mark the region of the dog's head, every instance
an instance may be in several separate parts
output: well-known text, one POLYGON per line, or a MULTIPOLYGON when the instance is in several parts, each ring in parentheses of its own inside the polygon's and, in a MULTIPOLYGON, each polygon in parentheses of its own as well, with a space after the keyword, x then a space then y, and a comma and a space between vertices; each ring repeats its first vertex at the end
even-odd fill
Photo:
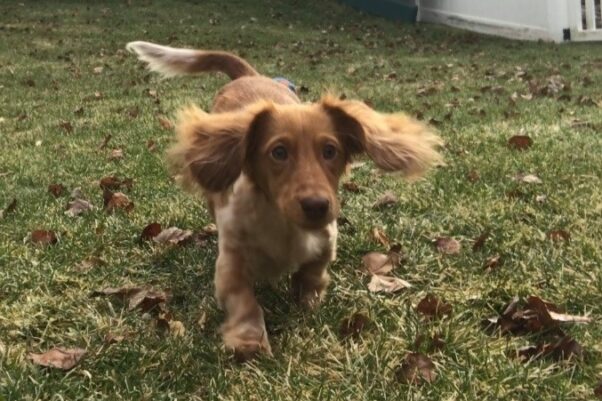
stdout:
POLYGON ((277 105, 263 101, 239 111, 209 114, 192 107, 181 112, 177 129, 179 142, 171 153, 185 181, 198 183, 203 190, 218 192, 227 190, 242 173, 246 174, 285 217, 302 228, 311 229, 321 228, 334 220, 340 211, 336 195, 339 180, 354 155, 366 153, 378 167, 388 172, 399 171, 408 176, 418 176, 441 158, 436 149, 441 140, 427 126, 402 114, 384 114, 376 112, 362 102, 344 101, 328 97, 315 104, 277 105))

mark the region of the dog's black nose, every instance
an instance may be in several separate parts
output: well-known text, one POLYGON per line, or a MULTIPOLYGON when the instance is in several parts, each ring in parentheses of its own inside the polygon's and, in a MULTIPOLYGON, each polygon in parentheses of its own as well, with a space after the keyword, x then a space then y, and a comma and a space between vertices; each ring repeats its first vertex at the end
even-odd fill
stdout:
POLYGON ((325 198, 319 197, 308 197, 300 200, 301 207, 306 217, 310 220, 319 220, 325 217, 329 209, 329 200, 325 198))

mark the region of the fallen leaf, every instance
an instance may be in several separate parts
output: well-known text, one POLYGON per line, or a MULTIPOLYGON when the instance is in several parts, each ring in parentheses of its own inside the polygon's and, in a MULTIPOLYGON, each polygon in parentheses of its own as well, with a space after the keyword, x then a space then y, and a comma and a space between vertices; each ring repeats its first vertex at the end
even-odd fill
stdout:
POLYGON ((479 181, 480 177, 479 173, 475 170, 472 170, 468 172, 466 176, 467 180, 472 183, 477 183, 475 182, 479 181))
POLYGON ((151 152, 155 152, 157 149, 157 145, 155 141, 151 139, 149 139, 146 144, 147 149, 151 152))
POLYGON ((157 235, 153 237, 153 241, 160 244, 178 244, 183 243, 191 238, 193 232, 190 230, 183 230, 176 227, 170 227, 163 230, 157 235))
POLYGON ((121 192, 114 192, 114 193, 109 190, 105 189, 103 195, 105 210, 110 213, 114 212, 117 209, 121 209, 129 213, 134 207, 134 203, 130 201, 126 195, 121 192))
POLYGON ((594 390, 594 394, 597 398, 602 399, 602 380, 600 380, 596 386, 594 390))
POLYGON ((92 204, 86 200, 78 198, 74 200, 69 202, 66 214, 72 217, 75 217, 87 211, 93 210, 94 208, 92 204))
POLYGON ((114 344, 119 343, 125 340, 126 336, 124 335, 118 335, 111 333, 107 333, 104 338, 104 342, 107 344, 114 344))
POLYGON ((80 272, 87 272, 92 269, 96 267, 105 265, 106 263, 103 259, 97 256, 89 256, 83 260, 77 265, 75 267, 76 270, 80 272))
POLYGON ((71 123, 68 121, 62 121, 59 123, 59 127, 66 131, 67 133, 71 133, 73 131, 73 127, 71 123))
POLYGON ((371 232, 373 239, 382 245, 386 247, 390 246, 390 241, 386 233, 381 229, 377 227, 374 227, 371 232))
POLYGON ((133 184, 133 179, 127 178, 121 179, 115 176, 108 176, 102 178, 99 182, 99 186, 104 190, 118 190, 124 187, 130 190, 133 184))
POLYGON ((124 156, 123 151, 124 150, 120 149, 117 148, 112 150, 110 155, 108 159, 114 161, 123 159, 124 156))
POLYGON ((373 209, 379 209, 392 206, 393 205, 398 203, 399 201, 398 197, 392 192, 391 191, 387 191, 377 199, 373 205, 372 204, 373 209))
POLYGON ((567 335, 562 334, 554 336, 551 340, 542 340, 535 345, 523 347, 517 350, 516 355, 523 360, 536 360, 544 358, 549 358, 558 361, 575 359, 575 358, 579 359, 583 357, 584 353, 583 347, 574 339, 567 335))
POLYGON ((84 107, 82 106, 77 107, 74 111, 74 114, 78 116, 79 116, 83 115, 84 111, 84 107))
POLYGON ((0 219, 4 218, 5 217, 10 213, 14 212, 16 210, 17 204, 17 199, 15 198, 14 197, 10 203, 2 210, 0 210, 0 219))
POLYGON ((353 193, 357 193, 361 192, 361 189, 358 184, 352 181, 347 181, 343 183, 342 186, 345 190, 353 193))
POLYGON ((214 223, 210 223, 202 228, 202 232, 208 235, 217 235, 218 233, 217 227, 214 223))
POLYGON ((158 119, 159 123, 163 129, 168 130, 174 129, 173 128, 174 126, 172 122, 167 118, 163 116, 159 116, 158 119))
POLYGON ((169 297, 168 293, 147 288, 135 287, 122 287, 118 288, 108 287, 103 289, 94 291, 90 294, 91 297, 106 296, 110 296, 115 297, 128 304, 128 310, 140 309, 144 314, 160 304, 168 301, 169 297))
POLYGON ((148 89, 147 92, 148 96, 152 98, 157 98, 157 91, 152 89, 148 89))
POLYGON ((59 197, 63 195, 66 191, 66 189, 64 185, 60 184, 50 184, 48 187, 48 192, 54 196, 55 197, 59 197))
POLYGON ((395 370, 395 374, 398 381, 407 384, 420 384, 424 382, 431 383, 436 379, 437 375, 435 369, 435 365, 429 357, 421 353, 414 352, 407 354, 400 366, 395 370))
POLYGON ((103 72, 104 68, 103 66, 96 66, 98 67, 94 67, 93 70, 94 74, 101 74, 103 72))
POLYGON ((180 321, 175 320, 171 320, 170 322, 169 320, 169 333, 174 337, 183 337, 185 334, 186 330, 184 324, 180 321))
POLYGON ((127 110, 126 114, 132 119, 137 118, 140 112, 138 107, 136 106, 134 106, 127 110))
POLYGON ((435 247, 440 253, 445 254, 451 255, 460 253, 461 249, 461 245, 459 241, 449 237, 439 237, 434 240, 435 247))
POLYGON ((500 265, 502 260, 500 255, 499 254, 488 258, 485 262, 484 265, 484 269, 487 269, 492 270, 496 268, 500 265))
POLYGON ((570 242, 570 233, 564 230, 560 229, 561 230, 555 230, 548 232, 548 238, 553 241, 556 242, 564 241, 565 242, 570 242))
POLYGON ((481 249, 484 245, 490 234, 491 233, 487 230, 480 234, 474 241, 473 247, 472 248, 473 252, 475 252, 481 249))
POLYGON ((43 230, 35 230, 31 232, 31 242, 37 245, 45 246, 48 245, 55 245, 58 241, 56 235, 53 231, 43 230))
POLYGON ((368 290, 372 292, 379 292, 392 293, 397 292, 403 289, 411 287, 410 283, 397 277, 374 274, 371 278, 371 280, 368 285, 368 290))
POLYGON ((33 363, 37 365, 65 370, 69 370, 77 365, 86 353, 86 350, 79 348, 67 348, 57 347, 40 354, 33 353, 29 353, 28 357, 33 363))
POLYGON ((142 241, 147 241, 151 240, 161 233, 162 229, 162 228, 161 224, 157 223, 151 223, 144 227, 140 237, 142 241))
POLYGON ((351 317, 342 320, 339 327, 339 333, 340 337, 344 339, 351 337, 355 339, 359 338, 362 331, 370 324, 370 320, 368 316, 362 313, 355 312, 351 317))
POLYGON ((112 138, 112 136, 111 134, 107 134, 104 138, 99 147, 100 150, 105 149, 107 146, 109 142, 112 138))
POLYGON ((514 180, 525 183, 532 184, 541 184, 542 180, 538 177, 536 175, 530 174, 519 174, 514 177, 514 180))
POLYGON ((516 135, 511 137, 508 141, 508 146, 513 149, 518 150, 525 150, 531 147, 533 142, 531 138, 529 136, 523 135, 516 135))
POLYGON ((563 313, 557 306, 538 297, 530 296, 525 301, 521 301, 518 297, 514 297, 511 302, 507 305, 501 315, 484 320, 486 329, 499 328, 502 334, 508 333, 518 335, 528 333, 538 333, 544 331, 548 331, 557 332, 559 323, 591 323, 591 318, 587 316, 569 315, 563 313))
POLYGON ((451 305, 440 300, 435 296, 431 294, 427 294, 417 305, 416 310, 422 314, 430 318, 436 319, 440 318, 444 315, 451 315, 452 311, 452 307, 451 305))
POLYGON ((128 310, 140 309, 144 313, 148 312, 158 306, 159 304, 167 302, 169 297, 167 293, 163 291, 158 291, 150 289, 144 289, 140 291, 133 294, 129 299, 128 310))

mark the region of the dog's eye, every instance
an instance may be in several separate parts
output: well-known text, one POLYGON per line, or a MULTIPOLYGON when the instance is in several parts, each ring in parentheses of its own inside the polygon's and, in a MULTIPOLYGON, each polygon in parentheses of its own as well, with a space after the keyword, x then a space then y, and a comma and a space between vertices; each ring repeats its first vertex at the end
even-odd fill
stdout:
POLYGON ((285 147, 281 145, 279 145, 272 149, 271 154, 274 159, 278 161, 285 161, 288 157, 288 153, 285 147))
POLYGON ((337 150, 335 146, 331 144, 328 144, 324 146, 323 151, 323 155, 324 159, 329 160, 331 160, 335 158, 337 153, 337 150))

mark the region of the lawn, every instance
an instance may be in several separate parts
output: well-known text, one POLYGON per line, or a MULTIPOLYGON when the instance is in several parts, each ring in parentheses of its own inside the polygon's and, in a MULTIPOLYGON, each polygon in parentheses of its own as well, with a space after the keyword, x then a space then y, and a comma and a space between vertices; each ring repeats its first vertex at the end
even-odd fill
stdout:
POLYGON ((514 42, 431 25, 405 25, 363 15, 333 1, 171 1, 41 2, 29 1, 0 4, 0 291, 0 400, 389 400, 592 400, 602 374, 602 274, 602 136, 602 54, 600 44, 556 44, 514 42), (123 49, 130 40, 146 40, 176 46, 234 50, 268 76, 284 76, 295 82, 304 101, 312 101, 328 90, 365 101, 380 111, 404 111, 434 124, 445 141, 445 164, 414 184, 378 173, 369 161, 354 168, 340 195, 344 202, 337 260, 331 268, 333 279, 325 304, 315 313, 302 312, 288 297, 286 283, 259 291, 275 356, 239 365, 223 347, 218 331, 223 316, 211 295, 216 238, 210 235, 177 247, 140 241, 141 230, 150 222, 201 232, 211 221, 201 202, 179 189, 167 170, 164 155, 173 138, 168 121, 183 104, 195 103, 207 109, 216 90, 227 81, 222 75, 208 75, 160 80, 123 49), (482 320, 499 314, 513 297, 538 296, 572 314, 594 317, 590 324, 564 324, 562 330, 581 345, 583 352, 523 359, 515 357, 520 347, 545 341, 554 329, 513 335, 483 329, 482 320), (369 276, 362 270, 362 256, 371 251, 388 252, 388 243, 400 243, 405 259, 392 273, 413 285, 393 295, 368 291, 369 276), (89 297, 95 289, 143 285, 172 295, 163 306, 185 329, 170 330, 157 322, 156 307, 142 314, 110 296, 89 297), (69 372, 37 366, 27 356, 57 347, 82 347, 88 354, 69 372), (400 375, 399 364, 412 352, 421 352, 434 362, 435 380, 407 384, 400 375), (133 181, 119 189, 135 204, 132 210, 105 211, 99 179, 112 176, 133 181), (428 293, 451 305, 450 313, 429 320, 416 306, 428 293), (73 218, 65 210, 75 188, 95 207, 73 218), (353 336, 342 339, 341 321, 359 313, 369 322, 353 336), (441 253, 432 240, 450 236, 462 246, 456 254, 441 253), (52 230, 59 241, 46 246, 32 242, 33 230, 52 230), (514 135, 528 136, 533 144, 525 150, 516 150, 507 144, 514 135), (373 204, 389 190, 397 201, 388 207, 374 208, 373 204), (476 238, 487 238, 473 249, 476 238), (501 263, 486 262, 499 255, 501 263))

